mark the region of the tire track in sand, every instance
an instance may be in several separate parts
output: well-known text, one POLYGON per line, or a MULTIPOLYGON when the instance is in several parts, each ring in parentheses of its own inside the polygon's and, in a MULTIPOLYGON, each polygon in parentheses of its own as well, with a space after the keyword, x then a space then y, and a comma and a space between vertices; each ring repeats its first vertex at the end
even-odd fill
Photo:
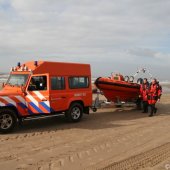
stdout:
POLYGON ((131 157, 121 161, 113 163, 108 166, 101 169, 99 170, 138 170, 144 168, 153 167, 158 164, 170 157, 170 143, 167 143, 163 145, 155 148, 151 150, 145 152, 131 157))

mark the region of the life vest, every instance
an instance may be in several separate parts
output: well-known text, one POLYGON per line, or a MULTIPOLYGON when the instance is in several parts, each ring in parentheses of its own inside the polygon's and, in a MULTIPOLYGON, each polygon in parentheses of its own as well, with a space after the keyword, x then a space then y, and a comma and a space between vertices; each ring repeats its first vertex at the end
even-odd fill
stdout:
POLYGON ((149 85, 149 83, 144 83, 146 84, 143 83, 140 88, 140 93, 143 101, 147 101, 148 99, 149 85))
POLYGON ((149 89, 148 96, 148 103, 151 104, 155 104, 160 97, 161 97, 162 89, 160 85, 156 83, 157 84, 151 84, 149 89))

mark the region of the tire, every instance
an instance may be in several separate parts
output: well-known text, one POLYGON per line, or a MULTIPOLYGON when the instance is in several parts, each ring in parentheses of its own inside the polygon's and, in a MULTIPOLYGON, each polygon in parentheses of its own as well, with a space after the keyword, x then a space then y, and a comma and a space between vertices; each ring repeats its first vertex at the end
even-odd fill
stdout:
POLYGON ((123 106, 120 104, 116 104, 115 107, 117 108, 121 108, 123 106))
POLYGON ((124 79, 126 82, 129 82, 129 76, 125 76, 124 79))
POLYGON ((132 82, 134 81, 134 76, 130 76, 129 81, 132 82))
POLYGON ((8 133, 12 131, 15 127, 17 122, 17 119, 15 111, 5 108, 7 109, 1 109, 0 112, 0 132, 3 133, 8 133))
POLYGON ((93 112, 97 112, 97 108, 93 108, 93 110, 92 108, 93 112))
POLYGON ((67 121, 72 122, 79 122, 81 119, 83 115, 83 106, 79 103, 73 103, 73 105, 72 103, 69 109, 69 110, 66 111, 65 116, 67 121))

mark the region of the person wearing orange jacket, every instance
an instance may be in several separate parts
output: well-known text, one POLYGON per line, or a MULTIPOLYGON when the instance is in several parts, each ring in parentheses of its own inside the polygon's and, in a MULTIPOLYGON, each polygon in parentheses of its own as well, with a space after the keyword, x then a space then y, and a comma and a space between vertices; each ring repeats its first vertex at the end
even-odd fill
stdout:
POLYGON ((155 112, 156 115, 157 109, 155 106, 158 100, 159 102, 160 100, 160 98, 162 94, 162 89, 160 85, 159 84, 156 79, 153 79, 149 89, 148 96, 148 102, 151 109, 151 111, 149 117, 152 117, 155 112))
POLYGON ((140 87, 140 96, 143 102, 143 113, 148 113, 148 97, 149 87, 149 83, 146 77, 145 79, 144 77, 143 82, 140 87))

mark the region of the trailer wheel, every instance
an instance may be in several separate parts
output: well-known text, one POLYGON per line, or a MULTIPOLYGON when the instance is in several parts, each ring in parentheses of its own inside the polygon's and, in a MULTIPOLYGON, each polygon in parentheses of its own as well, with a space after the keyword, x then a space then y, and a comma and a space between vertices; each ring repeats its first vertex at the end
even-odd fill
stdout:
POLYGON ((92 108, 93 112, 97 112, 97 108, 92 108))
POLYGON ((122 104, 115 104, 116 109, 117 108, 121 108, 122 106, 122 104))
POLYGON ((83 115, 83 106, 79 103, 75 103, 71 104, 71 105, 69 109, 70 110, 67 110, 65 114, 66 120, 68 120, 70 122, 79 122, 81 119, 83 115))
POLYGON ((16 126, 17 118, 15 112, 15 111, 5 108, 7 109, 1 109, 0 112, 0 132, 3 133, 8 133, 12 131, 15 127, 16 126))

